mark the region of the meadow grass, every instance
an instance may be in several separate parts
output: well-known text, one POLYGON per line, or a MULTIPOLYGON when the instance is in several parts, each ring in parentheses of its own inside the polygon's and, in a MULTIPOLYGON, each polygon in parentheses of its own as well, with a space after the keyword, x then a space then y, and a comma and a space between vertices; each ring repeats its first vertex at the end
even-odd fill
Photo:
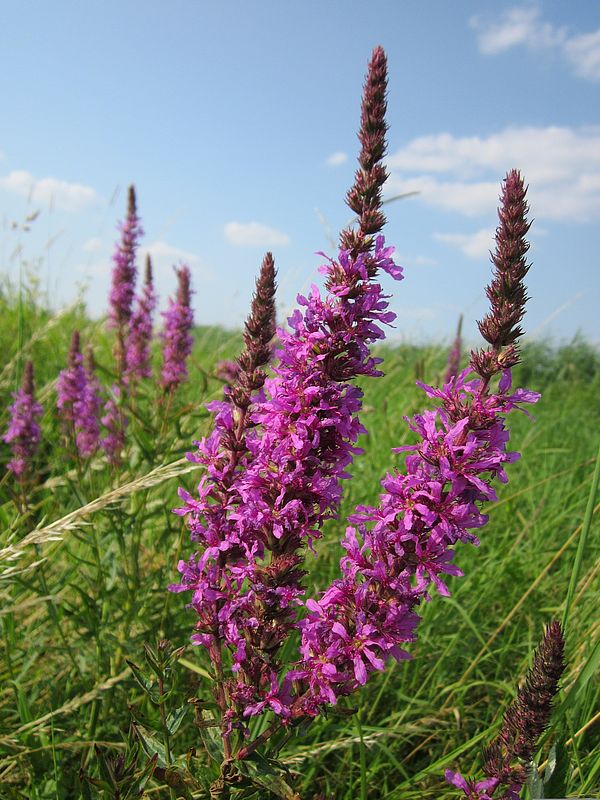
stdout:
MULTIPOLYGON (((216 362, 239 352, 241 335, 216 328, 196 328, 190 378, 164 421, 154 405, 152 386, 140 389, 125 464, 115 471, 99 459, 84 470, 67 456, 54 409, 54 380, 65 362, 72 327, 94 344, 101 377, 110 380, 112 345, 102 324, 89 321, 79 305, 56 319, 28 297, 0 295, 0 343, 4 356, 0 379, 0 426, 7 428, 6 409, 27 357, 35 362, 39 398, 44 401, 41 485, 32 492, 26 512, 19 512, 13 500, 9 474, 0 479, 0 668, 3 688, 0 700, 0 797, 38 800, 81 797, 80 771, 98 774, 94 744, 107 753, 123 752, 131 717, 151 727, 158 713, 135 681, 127 661, 142 664, 145 644, 166 636, 176 647, 187 643, 195 619, 181 596, 168 593, 166 587, 177 580, 176 563, 192 551, 187 531, 171 510, 178 503, 177 485, 193 490, 201 472, 182 459, 211 423, 202 403, 222 395, 222 383, 213 375, 216 362)), ((457 560, 466 577, 449 579, 452 598, 436 597, 421 609, 423 619, 410 663, 392 664, 331 714, 295 731, 283 755, 300 797, 342 800, 451 797, 457 793, 442 780, 446 767, 475 772, 540 638, 544 622, 567 615, 567 666, 550 736, 540 758, 546 759, 550 737, 571 760, 563 796, 592 796, 600 790, 600 749, 597 744, 599 684, 594 674, 600 660, 600 628, 597 611, 599 581, 598 499, 590 501, 600 430, 600 356, 592 346, 578 340, 562 349, 533 344, 524 347, 523 365, 515 370, 515 384, 544 392, 533 422, 517 412, 509 418, 513 446, 523 458, 508 468, 510 484, 499 487, 499 501, 489 506, 490 520, 478 549, 461 545, 457 560)), ((414 379, 438 383, 445 368, 446 347, 389 346, 383 349, 385 378, 365 381, 364 454, 355 461, 352 480, 347 482, 340 522, 328 522, 316 559, 309 552, 307 586, 312 594, 326 587, 337 572, 344 518, 358 503, 376 501, 381 476, 403 460, 390 449, 414 440, 403 418, 428 406, 414 379)), ((207 656, 203 649, 190 647, 175 668, 170 707, 185 707, 187 696, 209 696, 207 656)), ((190 709, 171 742, 174 757, 200 746, 200 734, 190 709)), ((147 789, 147 797, 175 797, 157 780, 147 789)))

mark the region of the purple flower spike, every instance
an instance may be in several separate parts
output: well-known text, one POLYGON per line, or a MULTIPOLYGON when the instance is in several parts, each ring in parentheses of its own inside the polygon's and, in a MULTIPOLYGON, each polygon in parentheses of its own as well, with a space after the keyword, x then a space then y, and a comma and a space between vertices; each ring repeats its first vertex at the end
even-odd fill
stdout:
POLYGON ((109 325, 117 330, 117 339, 114 352, 118 379, 120 383, 126 367, 125 358, 125 342, 132 312, 132 306, 134 295, 137 270, 135 261, 139 240, 143 233, 137 213, 135 187, 130 185, 128 192, 128 209, 126 219, 120 226, 121 240, 117 243, 113 257, 112 283, 109 298, 109 325))
POLYGON ((139 240, 143 233, 137 213, 135 187, 130 185, 128 192, 128 208, 125 220, 120 226, 121 240, 116 246, 113 261, 112 284, 109 299, 110 303, 109 320, 112 327, 119 328, 128 324, 131 316, 137 271, 135 261, 139 240))
POLYGON ((10 407, 10 421, 8 429, 3 439, 11 448, 13 457, 6 468, 21 479, 30 469, 32 459, 39 445, 41 437, 41 432, 38 420, 43 412, 43 408, 35 399, 35 390, 33 365, 30 360, 26 365, 21 388, 13 394, 13 402, 10 407))
MULTIPOLYGON (((271 271, 268 258, 263 264, 246 336, 246 351, 239 360, 241 370, 225 401, 208 405, 215 414, 215 431, 199 443, 198 452, 190 458, 207 467, 195 497, 180 489, 183 506, 175 511, 185 517, 198 553, 188 562, 180 562, 181 583, 173 589, 192 591, 192 605, 198 616, 193 642, 208 648, 214 663, 219 663, 222 646, 231 653, 233 677, 218 683, 217 699, 229 723, 245 729, 247 719, 270 709, 285 723, 306 712, 293 693, 293 680, 281 683, 280 649, 296 625, 302 597, 303 551, 320 537, 323 523, 337 514, 341 495, 341 484, 356 453, 358 436, 365 431, 358 417, 362 403, 362 392, 350 383, 358 376, 380 376, 379 360, 371 355, 370 345, 384 338, 384 327, 395 319, 376 276, 381 270, 400 280, 403 270, 393 262, 393 247, 386 247, 383 235, 375 235, 381 225, 379 181, 385 173, 379 161, 385 151, 385 57, 378 47, 370 64, 363 104, 361 165, 350 199, 359 216, 358 230, 343 232, 340 251, 319 269, 325 275, 326 296, 314 285, 308 297, 298 296, 299 307, 288 320, 289 329, 278 331, 281 344, 272 378, 256 380, 256 353, 263 351, 266 360, 273 331, 270 316, 272 280, 261 281, 271 271), (264 309, 255 303, 264 295, 264 309)), ((366 621, 354 643, 338 629, 336 646, 349 655, 354 682, 363 682, 370 667, 382 668, 383 662, 373 650, 372 629, 366 621)), ((336 678, 333 664, 317 663, 305 675, 310 686, 327 685, 336 678)))
POLYGON ((193 339, 191 332, 193 325, 193 312, 191 306, 190 270, 188 266, 184 265, 176 270, 178 281, 178 289, 176 299, 169 299, 169 308, 163 314, 165 322, 161 337, 163 341, 163 362, 160 383, 166 393, 173 392, 188 378, 187 360, 192 351, 193 339))
POLYGON ((99 439, 99 411, 101 403, 98 383, 93 372, 93 360, 86 367, 81 353, 79 333, 76 329, 73 333, 69 352, 68 367, 61 371, 57 380, 57 407, 68 439, 72 440, 79 455, 84 458, 92 455, 97 448, 99 439))
POLYGON ((73 433, 75 427, 76 413, 76 405, 80 402, 85 390, 86 376, 80 346, 80 336, 79 331, 75 330, 72 335, 68 357, 68 367, 61 371, 57 380, 57 407, 64 423, 69 433, 73 433))
POLYGON ((92 348, 88 347, 84 361, 85 379, 85 388, 77 409, 76 432, 76 443, 78 451, 83 458, 88 457, 94 454, 99 446, 100 434, 100 411, 102 404, 102 394, 100 385, 95 373, 95 365, 92 348))
POLYGON ((114 466, 119 466, 121 462, 121 456, 125 443, 125 432, 128 424, 128 420, 120 406, 121 392, 120 387, 116 384, 112 386, 112 395, 106 402, 104 406, 104 415, 101 420, 102 425, 106 428, 107 434, 100 442, 110 464, 114 466))
POLYGON ((462 313, 459 318, 455 339, 449 352, 444 383, 448 383, 453 377, 454 379, 460 370, 460 366, 462 351, 462 340, 461 336, 463 319, 462 313))
POLYGON ((308 716, 316 716, 323 704, 353 692, 390 657, 406 657, 401 645, 414 640, 419 619, 415 610, 422 600, 430 600, 430 588, 445 596, 450 593, 441 576, 463 574, 453 562, 456 542, 480 543, 473 532, 487 524, 487 516, 481 513, 480 505, 497 498, 491 480, 508 481, 503 466, 516 460, 520 455, 509 451, 505 415, 520 404, 537 402, 539 394, 519 389, 511 393, 511 375, 505 364, 513 364, 527 292, 522 282, 528 268, 523 259, 529 245, 523 238, 528 229, 522 179, 512 171, 505 182, 494 262, 495 274, 488 291, 492 309, 480 327, 493 346, 489 351, 472 354, 471 362, 478 376, 470 381, 468 369, 451 378, 441 389, 419 384, 439 405, 409 420, 410 428, 419 436, 418 444, 396 449, 407 454, 404 472, 391 472, 381 481, 384 492, 377 507, 359 506, 349 520, 357 526, 348 529, 344 546, 348 553, 340 562, 342 577, 334 581, 319 600, 307 600, 308 615, 300 624, 302 661, 292 673, 302 692, 296 704, 308 716), (502 370, 496 393, 490 391, 490 378, 502 370), (315 683, 308 678, 317 664, 323 678, 315 683))
POLYGON ((144 286, 142 294, 138 297, 137 306, 131 318, 129 332, 126 345, 126 367, 125 374, 127 378, 134 380, 152 376, 151 357, 150 347, 153 329, 152 320, 153 313, 156 306, 156 295, 154 290, 151 260, 149 254, 146 259, 146 266, 144 286))
POLYGON ((494 375, 519 363, 520 355, 516 342, 523 333, 520 323, 525 313, 525 305, 528 299, 527 291, 523 281, 530 267, 526 260, 529 244, 525 237, 529 231, 531 223, 527 221, 528 205, 526 199, 527 189, 518 170, 511 170, 504 180, 499 211, 499 225, 496 231, 496 248, 492 258, 495 269, 493 278, 486 291, 490 304, 490 311, 478 324, 482 337, 493 347, 471 353, 471 368, 487 381, 494 375))
POLYGON ((516 700, 507 708, 499 734, 485 752, 486 757, 483 769, 486 775, 506 787, 518 797, 527 776, 528 766, 536 751, 538 741, 548 725, 552 710, 552 702, 557 692, 560 679, 564 670, 564 640, 560 623, 554 620, 547 628, 534 656, 533 663, 526 676, 525 684, 519 689, 516 700))

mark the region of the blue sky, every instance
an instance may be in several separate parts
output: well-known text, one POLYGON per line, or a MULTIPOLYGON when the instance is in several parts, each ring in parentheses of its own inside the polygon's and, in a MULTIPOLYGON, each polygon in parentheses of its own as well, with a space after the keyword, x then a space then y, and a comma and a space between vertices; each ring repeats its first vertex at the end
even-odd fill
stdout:
POLYGON ((389 205, 386 237, 405 269, 405 281, 389 286, 398 318, 394 336, 412 340, 451 338, 459 314, 464 312, 466 336, 476 340, 475 319, 486 311, 484 296, 500 181, 509 168, 520 168, 530 186, 531 240, 530 305, 525 327, 532 336, 564 341, 579 332, 598 343, 600 286, 600 4, 595 1, 526 3, 372 0, 367 3, 333 0, 215 2, 186 0, 85 3, 4 3, 0 48, 2 119, 0 130, 0 254, 2 271, 16 278, 21 261, 35 266, 55 308, 69 301, 84 284, 90 311, 97 316, 105 310, 117 220, 123 216, 127 184, 135 182, 145 231, 144 245, 153 254, 163 303, 174 287, 173 264, 185 260, 193 270, 196 321, 238 327, 246 315, 255 275, 265 249, 272 249, 279 271, 281 319, 292 306, 296 294, 317 280, 318 250, 332 251, 327 231, 334 237, 350 216, 342 198, 353 179, 362 81, 372 47, 382 43, 389 58, 389 195, 414 191, 419 193, 389 205), (25 218, 38 210, 40 215, 23 231, 25 218))

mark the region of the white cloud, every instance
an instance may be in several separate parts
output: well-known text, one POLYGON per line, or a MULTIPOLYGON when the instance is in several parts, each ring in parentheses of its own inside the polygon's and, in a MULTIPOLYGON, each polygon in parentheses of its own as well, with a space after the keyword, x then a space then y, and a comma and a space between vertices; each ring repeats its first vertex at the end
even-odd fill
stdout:
POLYGON ((494 240, 494 232, 486 228, 471 234, 453 233, 434 233, 434 238, 437 240, 459 249, 470 258, 480 260, 488 255, 489 251, 493 248, 494 240))
MULTIPOLYGON (((156 240, 151 243, 139 248, 137 259, 138 270, 142 275, 147 254, 151 255, 155 279, 165 286, 171 282, 173 267, 183 263, 188 265, 195 272, 208 276, 212 274, 210 270, 196 254, 177 247, 164 240, 156 240)), ((77 271, 93 276, 101 276, 111 274, 114 265, 112 259, 108 256, 103 256, 78 265, 77 271)), ((101 239, 95 237, 86 241, 83 246, 84 251, 97 256, 107 249, 101 239)))
POLYGON ((256 222, 243 223, 235 222, 230 222, 225 225, 224 231, 228 240, 235 245, 240 246, 252 246, 261 247, 284 246, 289 244, 290 240, 288 235, 272 227, 256 222))
POLYGON ((498 19, 491 21, 475 16, 469 20, 470 26, 476 30, 478 35, 478 47, 483 54, 496 55, 516 46, 523 46, 536 51, 544 50, 557 53, 569 63, 578 77, 593 81, 600 81, 600 29, 584 34, 570 34, 565 27, 558 27, 541 19, 540 8, 536 6, 524 7, 516 7, 506 10, 498 19))
POLYGON ((44 205, 54 205, 58 208, 70 211, 79 211, 97 202, 99 197, 93 188, 77 183, 72 183, 49 177, 38 179, 28 172, 23 170, 15 170, 0 179, 0 188, 28 197, 32 202, 44 205))
POLYGON ((90 253, 96 253, 102 250, 104 246, 102 240, 98 237, 93 237, 85 241, 83 245, 83 251, 90 253))
POLYGON ((564 49, 564 53, 567 58, 572 64, 576 73, 580 77, 595 81, 600 81, 600 28, 594 32, 572 37, 565 42, 564 49))
POLYGON ((326 160, 326 164, 329 166, 339 166, 346 162, 349 156, 344 152, 339 151, 330 155, 326 160))
POLYGON ((490 213, 497 206, 501 179, 510 168, 520 169, 530 186, 529 199, 538 219, 587 221, 600 217, 600 127, 576 128, 551 126, 543 128, 530 127, 505 129, 485 137, 455 137, 448 133, 418 137, 389 157, 388 164, 391 174, 387 192, 419 191, 422 200, 433 206, 471 216, 490 213))
POLYGON ((157 240, 145 246, 140 247, 138 262, 140 264, 144 264, 147 253, 151 256, 153 267, 155 273, 168 272, 175 266, 181 263, 187 264, 193 269, 202 269, 205 273, 209 271, 203 265, 200 258, 196 254, 182 249, 170 244, 164 240, 157 240))
POLYGON ((436 266, 438 262, 434 259, 423 255, 405 255, 397 252, 394 257, 396 263, 404 267, 407 266, 413 267, 414 266, 436 266))

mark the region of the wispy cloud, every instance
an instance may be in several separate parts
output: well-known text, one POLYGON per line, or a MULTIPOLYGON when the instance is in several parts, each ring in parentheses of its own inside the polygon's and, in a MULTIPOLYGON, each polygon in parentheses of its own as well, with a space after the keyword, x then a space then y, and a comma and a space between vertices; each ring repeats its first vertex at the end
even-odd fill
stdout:
POLYGON ((160 239, 140 248, 139 255, 139 259, 140 263, 144 263, 147 254, 150 255, 155 273, 168 272, 172 269, 172 267, 181 263, 185 263, 194 270, 200 270, 208 274, 210 271, 203 263, 199 256, 194 253, 177 247, 164 240, 160 239))
POLYGON ((233 244, 239 246, 265 247, 280 246, 284 246, 289 244, 290 240, 289 236, 283 232, 269 226, 256 222, 242 223, 233 221, 226 224, 224 229, 227 239, 233 244))
POLYGON ((458 233, 433 233, 435 239, 458 249, 470 258, 480 260, 486 257, 489 252, 493 247, 494 241, 494 232, 486 228, 470 234, 458 233))
POLYGON ((558 27, 549 22, 542 20, 539 6, 515 7, 508 9, 497 19, 487 19, 479 15, 472 17, 469 21, 470 26, 476 30, 479 49, 485 55, 496 55, 517 46, 523 46, 536 51, 544 50, 556 53, 568 62, 577 76, 592 81, 600 81, 600 28, 594 31, 582 34, 571 34, 566 27, 558 27))
POLYGON ((576 128, 551 126, 508 128, 485 137, 455 137, 448 133, 418 137, 389 157, 388 164, 392 175, 387 189, 391 193, 416 190, 427 204, 469 216, 488 214, 497 207, 500 178, 512 167, 520 169, 531 186, 530 197, 537 219, 588 221, 600 217, 600 127, 576 128))
POLYGON ((0 188, 29 198, 33 202, 44 206, 53 205, 61 209, 69 211, 80 211, 96 203, 100 199, 94 189, 83 184, 67 182, 53 177, 36 178, 30 173, 24 170, 16 170, 0 178, 0 188))
POLYGON ((84 252, 91 253, 96 253, 102 251, 104 247, 104 244, 101 238, 97 237, 92 237, 85 241, 82 248, 84 252))
POLYGON ((338 151, 330 155, 326 160, 326 165, 334 167, 339 166, 346 162, 348 158, 348 154, 344 152, 338 151))

